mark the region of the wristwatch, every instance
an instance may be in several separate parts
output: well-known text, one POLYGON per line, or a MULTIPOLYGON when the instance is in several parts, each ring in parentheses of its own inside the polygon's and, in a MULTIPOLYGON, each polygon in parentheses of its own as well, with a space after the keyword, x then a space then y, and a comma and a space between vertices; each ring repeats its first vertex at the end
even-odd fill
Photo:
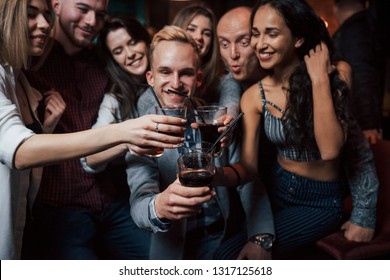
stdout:
POLYGON ((249 241, 262 247, 263 249, 267 250, 271 250, 273 245, 273 241, 274 239, 273 235, 269 234, 259 234, 261 235, 256 235, 250 238, 249 241))

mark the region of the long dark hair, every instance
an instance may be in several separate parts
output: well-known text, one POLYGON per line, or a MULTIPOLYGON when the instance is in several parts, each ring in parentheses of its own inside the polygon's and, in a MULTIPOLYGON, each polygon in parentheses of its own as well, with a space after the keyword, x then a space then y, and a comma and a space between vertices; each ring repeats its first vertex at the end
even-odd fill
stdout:
POLYGON ((122 118, 126 118, 132 114, 135 114, 135 105, 139 95, 146 89, 146 79, 141 81, 123 69, 114 59, 106 43, 107 35, 112 31, 114 31, 123 27, 136 42, 143 41, 149 47, 151 41, 151 37, 147 30, 135 19, 129 16, 123 15, 118 15, 116 16, 110 17, 106 20, 105 25, 99 35, 99 39, 98 43, 101 49, 106 62, 106 71, 113 84, 111 91, 116 97, 121 104, 120 109, 122 118))
MULTIPOLYGON (((303 44, 295 50, 300 62, 289 78, 289 84, 286 111, 282 119, 290 124, 285 127, 285 133, 288 144, 300 144, 306 138, 314 139, 312 86, 311 80, 308 74, 305 62, 304 57, 309 51, 322 42, 326 43, 332 58, 333 46, 331 39, 324 22, 306 2, 302 0, 262 0, 257 2, 252 12, 251 19, 251 24, 253 27, 253 21, 256 13, 259 8, 267 4, 277 11, 284 19, 285 23, 292 33, 292 36, 304 39, 303 44)), ((348 88, 345 82, 341 81, 337 72, 336 70, 329 75, 330 80, 332 96, 336 114, 338 118, 343 124, 346 123, 349 116, 347 108, 347 104, 348 88)))

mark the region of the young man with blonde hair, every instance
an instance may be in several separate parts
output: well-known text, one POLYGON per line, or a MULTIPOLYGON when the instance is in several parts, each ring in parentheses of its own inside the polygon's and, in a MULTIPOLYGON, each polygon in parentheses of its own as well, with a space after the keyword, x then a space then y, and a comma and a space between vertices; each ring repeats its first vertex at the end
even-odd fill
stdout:
MULTIPOLYGON (((247 226, 249 234, 253 235, 263 230, 256 219, 264 219, 272 222, 266 226, 266 232, 273 232, 272 213, 263 195, 261 187, 252 182, 236 189, 229 189, 224 186, 204 187, 193 188, 182 186, 177 178, 176 163, 181 151, 180 147, 177 149, 165 149, 164 153, 159 159, 135 158, 128 162, 127 172, 131 195, 132 217, 138 226, 153 232, 151 244, 150 259, 212 259, 216 250, 224 239, 239 231, 241 226, 247 226), (236 190, 239 194, 247 220, 239 220, 239 209, 232 204, 232 194, 236 190)), ((181 104, 186 101, 186 97, 170 93, 172 90, 188 96, 192 96, 200 79, 198 72, 200 64, 198 50, 195 42, 183 29, 173 26, 167 26, 155 35, 151 45, 150 60, 151 68, 147 75, 147 81, 155 92, 160 104, 181 104)), ((228 146, 224 144, 225 149, 221 157, 214 159, 217 167, 233 164, 239 159, 239 145, 234 141, 228 146)), ((149 108, 158 105, 150 89, 140 97, 137 107, 140 114, 147 114, 149 108)), ((186 141, 201 141, 197 131, 191 128, 191 124, 194 120, 193 108, 188 103, 186 141)))

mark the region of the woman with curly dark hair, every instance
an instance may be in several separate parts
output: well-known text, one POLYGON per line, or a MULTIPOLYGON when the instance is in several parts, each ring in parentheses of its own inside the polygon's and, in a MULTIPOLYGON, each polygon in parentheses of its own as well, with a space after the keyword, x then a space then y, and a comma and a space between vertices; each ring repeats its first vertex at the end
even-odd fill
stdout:
MULTIPOLYGON (((246 237, 263 248, 263 258, 270 258, 272 240, 274 257, 282 258, 334 231, 341 226, 343 219, 343 169, 342 165, 345 147, 350 144, 348 140, 350 126, 355 124, 349 113, 347 102, 349 89, 345 81, 341 80, 337 69, 330 60, 333 51, 330 37, 324 23, 304 0, 262 0, 257 3, 252 12, 251 19, 251 44, 257 54, 261 67, 267 71, 267 75, 245 92, 241 100, 241 109, 245 114, 243 122, 244 134, 241 161, 232 167, 224 168, 224 176, 231 182, 243 182, 257 175, 260 126, 261 119, 264 118, 265 132, 269 140, 276 146, 278 154, 273 179, 274 185, 269 191, 273 204, 276 238, 270 235, 246 237)), ((365 241, 370 241, 374 230, 368 229, 365 241)), ((248 256, 238 256, 243 259, 248 256)))

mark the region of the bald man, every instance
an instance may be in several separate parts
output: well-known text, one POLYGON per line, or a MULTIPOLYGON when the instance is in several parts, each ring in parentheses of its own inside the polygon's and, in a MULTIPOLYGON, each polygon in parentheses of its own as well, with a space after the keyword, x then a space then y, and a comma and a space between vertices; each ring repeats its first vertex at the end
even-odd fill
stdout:
POLYGON ((219 43, 221 56, 226 67, 234 79, 241 82, 244 90, 259 80, 264 73, 252 48, 250 45, 250 33, 251 29, 250 22, 251 8, 242 6, 233 9, 225 13, 220 19, 217 26, 217 35, 219 43))
MULTIPOLYGON (((232 78, 239 82, 241 86, 241 94, 250 86, 259 81, 265 73, 262 69, 256 56, 254 51, 250 45, 250 35, 251 27, 250 22, 251 8, 242 6, 233 9, 225 13, 220 19, 217 26, 217 35, 222 59, 229 73, 227 77, 232 78)), ((264 215, 263 218, 259 218, 259 224, 262 229, 257 235, 251 236, 246 232, 242 232, 230 239, 222 245, 216 254, 215 259, 267 259, 271 258, 271 253, 272 241, 275 234, 274 230, 270 230, 270 224, 273 224, 273 220, 267 219, 264 215)), ((265 213, 272 210, 267 208, 268 196, 264 196, 261 203, 264 204, 265 213)), ((265 159, 263 155, 258 158, 265 159)), ((267 170, 263 167, 262 170, 267 170)))

